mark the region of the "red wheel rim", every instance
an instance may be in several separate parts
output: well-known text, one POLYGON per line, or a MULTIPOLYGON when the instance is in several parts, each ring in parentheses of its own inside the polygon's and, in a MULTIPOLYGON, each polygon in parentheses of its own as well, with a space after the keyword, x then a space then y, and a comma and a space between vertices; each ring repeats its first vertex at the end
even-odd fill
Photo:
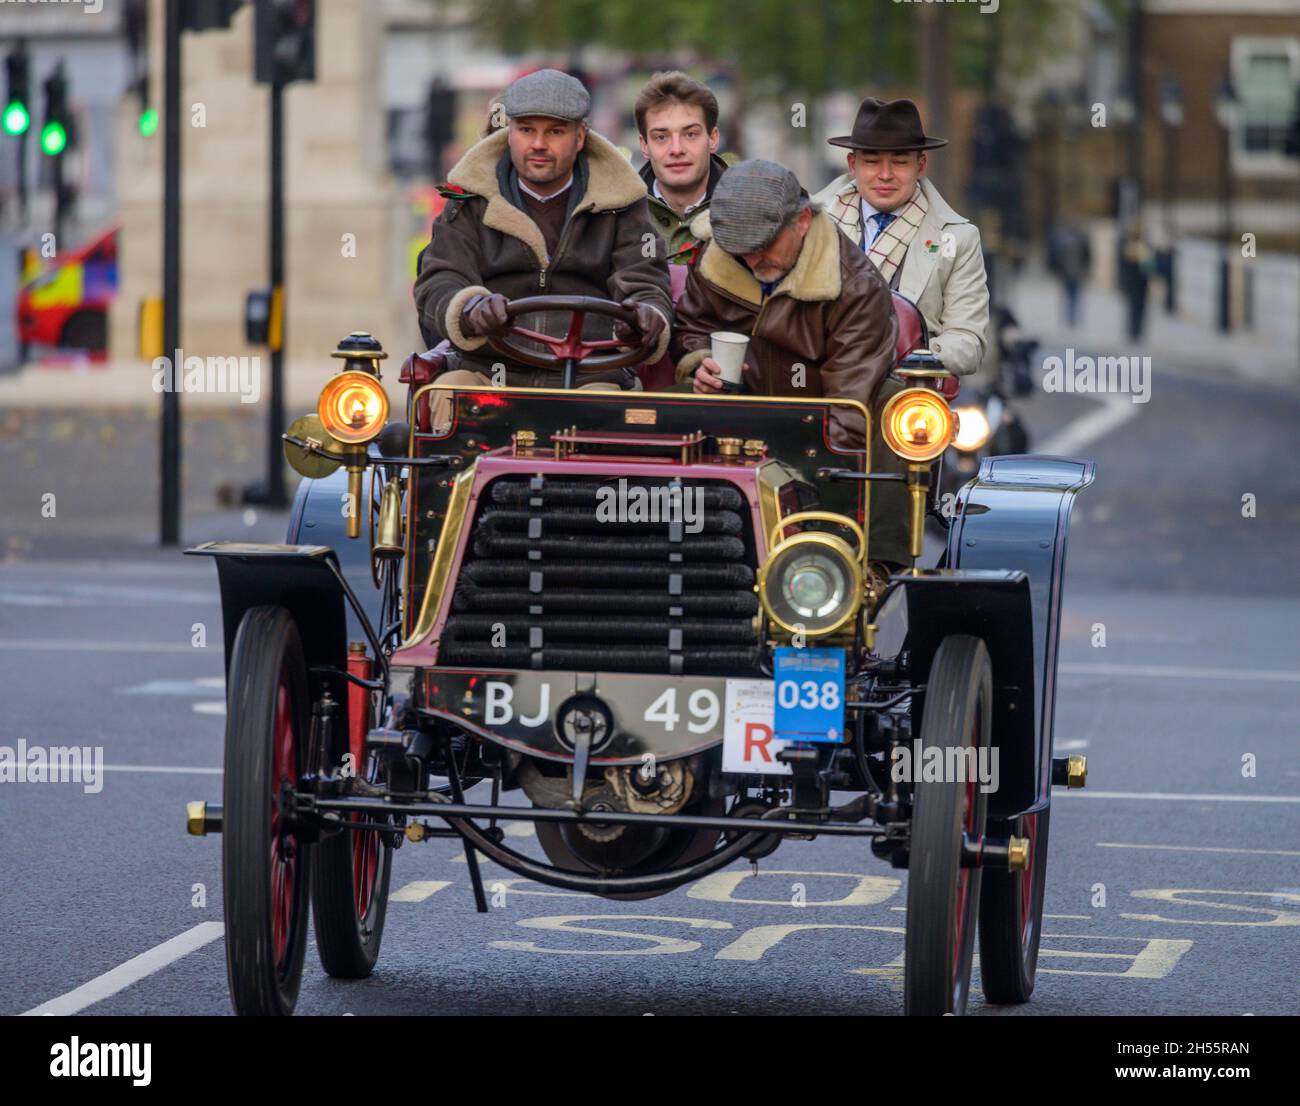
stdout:
POLYGON ((277 692, 273 737, 271 776, 271 898, 272 944, 278 971, 283 971, 288 963, 297 878, 298 851, 282 832, 281 795, 283 789, 296 783, 297 773, 292 699, 286 673, 282 671, 277 692))
MULTIPOLYGON (((963 974, 961 970, 966 924, 966 918, 972 872, 970 868, 961 866, 958 870, 953 952, 952 956, 953 972, 953 994, 957 995, 963 974)), ((958 845, 960 857, 961 841, 966 836, 974 836, 977 801, 975 790, 977 780, 972 776, 965 783, 963 791, 962 825, 958 845)), ((977 709, 972 729, 970 746, 978 751, 980 746, 981 716, 977 709)))
MULTIPOLYGON (((357 919, 363 921, 369 911, 376 884, 381 843, 379 831, 367 830, 353 830, 352 835, 353 882, 355 893, 357 919)), ((353 820, 360 820, 360 816, 356 815, 353 820)))
POLYGON ((1020 875, 1021 923, 1021 935, 1022 955, 1027 955, 1031 941, 1034 920, 1033 899, 1035 882, 1034 875, 1036 864, 1036 834, 1038 814, 1028 814, 1022 818, 1021 835, 1028 840, 1028 867, 1020 875))

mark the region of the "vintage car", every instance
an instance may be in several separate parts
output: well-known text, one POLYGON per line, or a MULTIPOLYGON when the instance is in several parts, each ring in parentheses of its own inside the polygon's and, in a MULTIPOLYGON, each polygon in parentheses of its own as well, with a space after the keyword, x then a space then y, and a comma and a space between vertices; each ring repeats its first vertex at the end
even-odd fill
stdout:
POLYGON ((872 472, 869 455, 831 446, 831 415, 869 421, 869 410, 852 400, 571 389, 576 369, 633 365, 644 352, 582 339, 584 314, 629 318, 626 309, 603 300, 536 296, 510 304, 510 317, 541 310, 573 312, 563 340, 515 328, 493 345, 504 356, 562 370, 562 388, 450 388, 418 357, 406 361, 407 419, 391 421, 379 374, 384 352, 372 336, 352 333, 335 352, 344 368, 324 384, 318 407, 285 434, 287 458, 302 475, 286 544, 210 543, 189 551, 215 558, 222 596, 228 696, 222 805, 189 804, 189 833, 222 833, 228 979, 238 1013, 291 1013, 300 987, 311 902, 321 963, 332 977, 367 977, 380 951, 393 849, 439 837, 462 837, 478 911, 487 910, 479 857, 541 884, 622 900, 657 896, 738 861, 765 858, 787 837, 854 836, 890 866, 908 869, 904 1005, 909 1014, 965 1012, 978 923, 982 993, 990 1003, 1024 1003, 1035 985, 1052 785, 1083 786, 1084 759, 1052 757, 1056 662, 1068 520, 1074 495, 1094 479, 1091 462, 1045 457, 992 457, 963 489, 937 567, 922 567, 924 518, 933 507, 933 469, 955 432, 939 363, 920 349, 898 365, 907 383, 882 412, 884 440, 906 461, 907 475, 872 472), (872 488, 887 480, 905 482, 914 565, 884 575, 869 552, 872 488), (544 860, 508 845, 501 822, 531 820, 544 860), (450 424, 432 425, 430 399, 450 398, 450 424), (905 770, 927 751, 937 749, 941 771, 905 770), (977 770, 996 751, 996 788, 977 770), (485 801, 467 802, 467 788, 488 783, 485 801))

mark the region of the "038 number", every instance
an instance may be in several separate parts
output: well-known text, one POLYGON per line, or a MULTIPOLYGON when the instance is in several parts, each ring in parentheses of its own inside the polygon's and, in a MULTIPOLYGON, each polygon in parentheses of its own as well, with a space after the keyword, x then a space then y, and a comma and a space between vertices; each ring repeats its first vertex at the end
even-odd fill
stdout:
POLYGON ((780 683, 777 690, 778 703, 782 709, 792 709, 799 707, 808 710, 820 709, 833 710, 840 706, 840 695, 839 684, 835 681, 826 681, 820 684, 814 680, 795 681, 787 680, 780 683))

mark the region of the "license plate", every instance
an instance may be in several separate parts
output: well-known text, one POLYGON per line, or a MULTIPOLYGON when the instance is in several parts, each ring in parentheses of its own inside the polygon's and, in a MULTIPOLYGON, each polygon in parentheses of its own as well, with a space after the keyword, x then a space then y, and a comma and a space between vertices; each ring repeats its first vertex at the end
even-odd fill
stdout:
POLYGON ((844 649, 779 647, 775 650, 774 665, 775 700, 773 729, 775 738, 784 741, 836 743, 843 740, 844 721, 845 653, 844 649))

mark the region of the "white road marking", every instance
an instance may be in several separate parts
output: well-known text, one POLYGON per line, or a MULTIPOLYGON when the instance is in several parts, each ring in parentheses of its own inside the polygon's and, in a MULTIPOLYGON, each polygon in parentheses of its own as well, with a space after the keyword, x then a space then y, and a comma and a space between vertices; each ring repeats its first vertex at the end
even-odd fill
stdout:
POLYGON ((1300 856, 1300 850, 1262 849, 1151 844, 1131 843, 1097 842, 1097 847, 1201 852, 1214 853, 1292 856, 1300 856))
POLYGON ((191 708, 194 713, 209 715, 225 716, 227 712, 226 702, 220 700, 213 701, 203 701, 192 704, 191 708))
POLYGON ((1160 801, 1237 802, 1281 803, 1300 803, 1300 796, 1282 795, 1250 795, 1142 792, 1098 791, 1083 789, 1058 791, 1054 797, 1059 798, 1071 797, 1078 798, 1147 800, 1160 801))
POLYGON ((127 641, 43 640, 22 640, 2 639, 0 643, 0 650, 49 651, 138 652, 204 654, 206 650, 197 648, 187 643, 168 643, 127 641))
MULTIPOLYGON (((1057 914, 1045 913, 1041 916, 1045 918, 1075 920, 1089 920, 1091 915, 1057 914)), ((906 913, 906 907, 896 906, 890 908, 891 911, 896 912, 906 913)))
POLYGON ((1071 739, 1057 742, 1054 742, 1054 750, 1063 752, 1077 750, 1087 748, 1089 744, 1088 740, 1084 739, 1071 739))
POLYGON ((103 765, 103 771, 142 773, 181 774, 201 774, 222 775, 223 768, 178 766, 124 765, 103 765))
POLYGON ((1059 673, 1074 675, 1096 675, 1193 679, 1210 679, 1300 683, 1300 671, 1188 666, 1097 664, 1070 662, 1061 662, 1058 666, 1059 673))
POLYGON ((179 935, 133 958, 73 990, 25 1012, 23 1016, 47 1015, 64 1016, 74 1014, 113 995, 223 936, 224 926, 222 922, 207 921, 199 924, 179 935))
POLYGON ((1080 417, 1050 436, 1035 449, 1036 453, 1052 456, 1073 456, 1088 445, 1104 436, 1138 415, 1142 408, 1131 399, 1115 396, 1101 396, 1103 406, 1080 417))
POLYGON ((202 591, 161 588, 154 586, 104 585, 61 582, 57 585, 37 584, 27 589, 0 588, 0 604, 35 607, 70 607, 134 605, 138 603, 167 604, 181 603, 194 605, 212 603, 213 595, 202 591))
POLYGON ((435 893, 451 885, 451 881, 441 880, 419 880, 409 882, 395 892, 390 894, 389 902, 422 902, 435 893))
POLYGON ((194 679, 159 679, 117 690, 116 694, 131 695, 194 695, 204 690, 215 688, 224 689, 225 681, 220 677, 201 677, 194 679))

